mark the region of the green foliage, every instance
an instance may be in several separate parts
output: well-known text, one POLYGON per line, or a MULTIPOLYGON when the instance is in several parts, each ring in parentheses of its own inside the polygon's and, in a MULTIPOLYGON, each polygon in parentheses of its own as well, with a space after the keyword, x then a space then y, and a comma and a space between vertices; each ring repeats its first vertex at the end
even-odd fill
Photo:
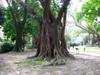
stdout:
POLYGON ((86 23, 86 27, 87 29, 91 29, 92 31, 96 31, 97 35, 98 34, 100 33, 100 22, 99 24, 97 19, 100 18, 100 0, 89 0, 83 5, 82 10, 82 11, 77 13, 76 15, 77 19, 78 22, 84 20, 86 23))
POLYGON ((3 27, 3 31, 5 36, 7 36, 7 38, 12 38, 10 37, 16 36, 16 33, 14 24, 11 13, 10 12, 9 6, 5 11, 5 21, 3 27))
MULTIPOLYGON (((6 38, 10 38, 10 39, 16 36, 16 32, 14 19, 12 18, 13 16, 11 12, 10 6, 9 6, 5 9, 4 13, 5 15, 5 19, 3 27, 4 28, 3 31, 5 35, 6 36, 8 37, 6 38)), ((36 18, 31 16, 33 15, 31 15, 28 13, 27 12, 26 19, 24 28, 24 32, 23 32, 25 37, 27 37, 31 35, 35 38, 37 38, 37 33, 38 35, 39 26, 38 28, 39 25, 36 19, 34 19, 36 18)), ((22 21, 24 16, 25 16, 25 14, 24 9, 14 2, 12 4, 12 9, 15 13, 16 11, 18 15, 19 14, 16 18, 18 21, 22 21)), ((41 7, 41 6, 38 1, 32 0, 27 0, 27 2, 28 4, 33 6, 33 7, 36 11, 37 13, 42 14, 42 10, 43 11, 41 7)))
POLYGON ((40 15, 44 14, 43 13, 43 9, 39 1, 37 0, 27 0, 27 4, 31 5, 34 9, 34 11, 40 15))
POLYGON ((77 18, 76 18, 78 22, 82 19, 83 14, 80 12, 79 11, 76 15, 77 18))
POLYGON ((22 60, 22 61, 17 63, 17 64, 30 65, 34 65, 32 66, 37 65, 41 65, 45 62, 42 60, 38 59, 34 59, 30 60, 26 59, 27 60, 22 60))
POLYGON ((13 50, 14 46, 13 44, 9 43, 5 43, 1 46, 0 53, 5 53, 13 50))
POLYGON ((33 47, 31 43, 27 43, 26 46, 27 49, 32 49, 33 47))
POLYGON ((51 3, 51 10, 53 15, 56 16, 58 15, 58 9, 59 9, 57 4, 56 4, 55 0, 52 0, 51 3))
POLYGON ((5 43, 11 43, 13 42, 9 39, 6 38, 2 40, 3 45, 5 43))
POLYGON ((28 35, 32 35, 35 39, 36 38, 38 33, 39 27, 39 25, 37 21, 34 17, 29 16, 29 18, 27 18, 26 24, 24 28, 26 28, 24 30, 24 34, 28 36, 28 35))

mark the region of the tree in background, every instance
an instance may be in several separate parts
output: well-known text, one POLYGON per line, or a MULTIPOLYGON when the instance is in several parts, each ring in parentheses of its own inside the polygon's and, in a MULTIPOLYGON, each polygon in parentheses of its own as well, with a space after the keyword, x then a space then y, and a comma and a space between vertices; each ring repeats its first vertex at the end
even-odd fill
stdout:
MULTIPOLYGON (((16 2, 15 0, 7 0, 5 1, 9 4, 8 5, 7 11, 8 9, 7 14, 8 12, 7 17, 8 18, 6 24, 7 22, 6 26, 10 26, 5 31, 6 33, 7 31, 8 30, 8 33, 11 31, 12 34, 13 32, 12 36, 13 40, 15 38, 16 39, 15 46, 15 50, 18 51, 23 51, 24 47, 24 37, 23 33, 25 24, 26 22, 26 18, 27 14, 26 9, 24 9, 20 7, 19 6, 16 2), (10 29, 10 31, 9 30, 10 27, 13 29, 10 29)), ((24 1, 27 2, 27 0, 24 1)))
POLYGON ((98 0, 89 0, 83 5, 82 10, 82 11, 77 13, 76 18, 77 16, 77 21, 80 23, 80 22, 85 21, 86 25, 81 26, 83 25, 81 24, 80 24, 81 28, 85 29, 87 31, 91 34, 93 34, 94 37, 97 38, 97 41, 100 42, 100 13, 99 15, 100 11, 100 1, 98 0))
MULTIPOLYGON (((28 38, 29 36, 29 39, 31 35, 32 36, 34 40, 34 42, 37 37, 38 33, 38 28, 39 30, 38 26, 38 23, 32 15, 28 14, 25 8, 20 7, 18 3, 15 2, 17 1, 13 1, 9 0, 10 1, 6 0, 8 1, 7 4, 8 2, 8 7, 6 8, 5 9, 4 13, 5 17, 4 21, 4 25, 2 25, 3 27, 3 31, 4 33, 7 37, 7 39, 13 42, 15 42, 15 50, 18 51, 23 51, 24 47, 25 41, 29 41, 28 38), (20 24, 16 23, 19 22, 20 22, 20 24), (21 40, 23 41, 21 43, 20 39, 21 40), (13 5, 16 4, 16 6, 13 5), (19 38, 20 40, 18 40, 19 38), (21 44, 23 45, 20 45, 21 44)), ((38 12, 41 13, 40 10, 41 12, 41 8, 39 11, 39 7, 34 8, 37 10, 38 8, 38 12)), ((29 4, 33 3, 28 0, 26 2, 25 0, 25 4, 27 2, 29 4)), ((35 5, 36 7, 36 2, 35 5)))

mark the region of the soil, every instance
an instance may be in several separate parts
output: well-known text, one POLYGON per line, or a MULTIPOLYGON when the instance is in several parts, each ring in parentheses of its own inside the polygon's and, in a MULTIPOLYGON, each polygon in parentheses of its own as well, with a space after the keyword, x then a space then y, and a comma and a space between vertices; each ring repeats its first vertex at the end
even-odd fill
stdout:
POLYGON ((86 54, 72 54, 74 55, 76 59, 74 60, 69 59, 66 61, 66 65, 52 66, 32 66, 34 65, 30 66, 24 66, 20 64, 17 64, 17 62, 19 62, 28 57, 33 55, 35 53, 33 52, 17 53, 11 52, 10 53, 0 54, 0 75, 100 75, 100 58, 99 56, 95 56, 86 54))

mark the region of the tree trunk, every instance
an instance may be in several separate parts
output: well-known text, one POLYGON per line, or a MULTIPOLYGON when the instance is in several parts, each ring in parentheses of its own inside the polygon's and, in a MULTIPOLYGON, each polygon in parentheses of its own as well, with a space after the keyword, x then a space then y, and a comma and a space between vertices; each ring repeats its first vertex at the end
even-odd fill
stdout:
POLYGON ((4 10, 0 8, 0 24, 1 26, 4 22, 4 16, 2 11, 4 10))
MULTIPOLYGON (((58 19, 54 18, 55 17, 51 14, 50 5, 50 0, 44 0, 43 2, 43 6, 44 10, 43 15, 42 24, 40 25, 41 27, 40 34, 38 42, 38 48, 37 52, 35 56, 38 57, 46 58, 48 59, 52 59, 59 60, 59 58, 63 59, 61 58, 66 59, 64 58, 70 56, 70 55, 67 49, 65 41, 64 33, 65 29, 66 13, 67 7, 65 9, 65 5, 61 10, 60 15, 61 18, 56 18, 58 19), (63 22, 61 21, 63 18, 63 22)), ((68 5, 69 3, 68 2, 66 6, 69 6, 68 5)))
POLYGON ((24 51, 24 44, 23 31, 23 25, 19 22, 17 22, 16 26, 15 24, 16 28, 15 26, 16 30, 16 40, 15 47, 15 51, 20 52, 20 51, 24 51))
POLYGON ((97 35, 98 46, 100 47, 100 35, 97 35))

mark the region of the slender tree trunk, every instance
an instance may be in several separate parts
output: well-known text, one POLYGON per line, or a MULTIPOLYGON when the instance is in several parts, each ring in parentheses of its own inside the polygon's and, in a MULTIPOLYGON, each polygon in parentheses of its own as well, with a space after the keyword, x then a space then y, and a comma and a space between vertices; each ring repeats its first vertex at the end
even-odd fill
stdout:
POLYGON ((20 51, 24 51, 24 43, 23 39, 24 41, 23 34, 23 25, 19 22, 17 22, 16 26, 15 24, 16 28, 15 26, 16 30, 16 40, 15 47, 15 51, 20 52, 20 51))
POLYGON ((0 24, 1 26, 4 22, 4 16, 2 11, 4 10, 0 7, 0 24))
POLYGON ((98 46, 100 47, 100 35, 97 35, 98 46))

